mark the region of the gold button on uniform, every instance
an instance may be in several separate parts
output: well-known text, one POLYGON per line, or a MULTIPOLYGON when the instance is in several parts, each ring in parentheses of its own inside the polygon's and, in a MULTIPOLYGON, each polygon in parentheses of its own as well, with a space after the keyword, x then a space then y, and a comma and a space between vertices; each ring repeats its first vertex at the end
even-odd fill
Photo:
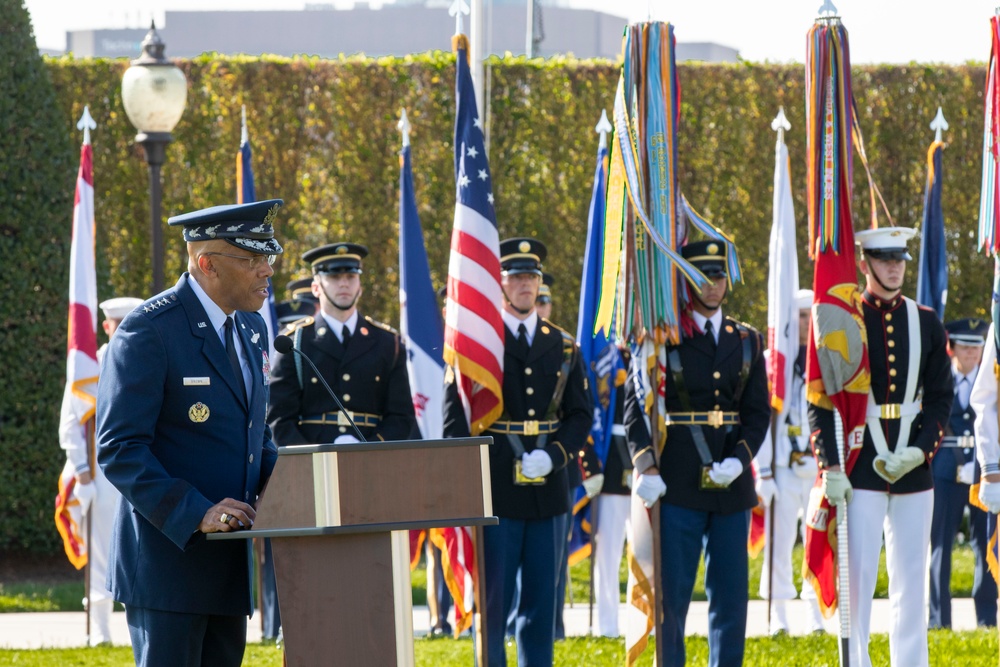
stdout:
POLYGON ((892 315, 891 313, 887 313, 885 316, 885 320, 887 321, 891 321, 892 319, 892 315))
POLYGON ((345 373, 344 375, 343 373, 342 380, 345 381, 345 382, 350 380, 350 375, 347 373, 345 373))
POLYGON ((340 428, 339 426, 339 432, 342 433, 346 433, 346 429, 347 430, 345 426, 341 426, 340 428))
POLYGON ((719 396, 720 392, 721 391, 717 389, 713 391, 715 396, 719 396))
POLYGON ((534 394, 534 390, 532 387, 528 387, 527 389, 526 387, 526 394, 528 395, 532 395, 534 394))
POLYGON ((527 369, 526 367, 524 371, 525 375, 530 375, 532 374, 532 370, 529 366, 527 369))
POLYGON ((342 397, 345 402, 349 402, 351 399, 351 398, 350 394, 343 394, 343 397, 342 397))
POLYGON ((530 416, 535 416, 535 410, 533 409, 528 409, 527 413, 529 417, 530 416))
POLYGON ((894 348, 895 346, 895 341, 893 340, 888 340, 888 347, 890 348, 894 348))
POLYGON ((894 328, 893 325, 888 325, 886 328, 887 333, 891 333, 890 334, 894 332, 894 328))
POLYGON ((896 358, 894 354, 889 354, 888 359, 889 362, 895 362, 896 358))
POLYGON ((895 368, 891 368, 889 371, 889 375, 894 378, 897 374, 897 372, 895 368))
POLYGON ((713 374, 713 378, 718 379, 722 378, 721 377, 721 373, 719 371, 715 371, 713 374))
POLYGON ((893 393, 896 389, 896 385, 894 384, 890 384, 889 388, 893 393))

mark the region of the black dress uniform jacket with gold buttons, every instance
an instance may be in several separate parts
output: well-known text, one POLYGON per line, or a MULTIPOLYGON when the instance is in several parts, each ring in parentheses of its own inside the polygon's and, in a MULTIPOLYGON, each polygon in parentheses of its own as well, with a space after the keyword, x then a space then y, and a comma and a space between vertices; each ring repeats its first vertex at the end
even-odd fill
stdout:
MULTIPOLYGON (((578 347, 568 334, 546 320, 540 319, 526 358, 519 349, 516 337, 505 327, 504 380, 503 385, 504 413, 500 419, 517 422, 558 419, 560 423, 558 430, 548 435, 544 449, 552 460, 553 469, 542 485, 518 486, 513 483, 514 452, 507 435, 488 431, 482 435, 494 437, 494 444, 489 448, 493 511, 499 517, 519 519, 548 518, 566 513, 569 509, 567 464, 571 462, 568 453, 572 447, 585 441, 590 431, 593 408, 578 347), (564 362, 564 339, 571 344, 570 369, 562 399, 554 412, 549 409, 564 362)), ((444 433, 446 437, 468 437, 470 432, 453 374, 449 372, 446 381, 444 405, 444 433)), ((526 453, 535 450, 539 436, 520 435, 526 453)))
MULTIPOLYGON (((287 333, 301 350, 313 360, 323 377, 340 398, 346 409, 354 413, 359 429, 367 440, 402 440, 419 437, 406 369, 406 351, 398 335, 387 327, 361 316, 345 349, 321 315, 294 322, 287 333)), ((337 425, 336 405, 310 367, 293 353, 285 355, 278 353, 272 366, 271 381, 271 398, 267 418, 279 446, 331 443, 340 435, 354 432, 349 426, 337 425), (326 423, 318 423, 324 414, 326 423)))
POLYGON ((637 403, 633 379, 626 381, 625 422, 630 451, 636 468, 641 472, 656 464, 667 487, 664 501, 677 506, 704 512, 728 513, 750 509, 757 504, 750 464, 765 437, 770 417, 766 374, 763 358, 763 340, 759 332, 730 318, 724 318, 716 347, 707 335, 696 332, 675 347, 679 355, 690 406, 684 406, 671 372, 665 373, 665 403, 667 412, 705 411, 738 412, 738 424, 726 427, 695 426, 703 431, 714 463, 733 456, 741 461, 745 471, 725 490, 703 490, 700 483, 702 465, 689 425, 669 424, 661 460, 657 462, 641 404, 637 403), (744 337, 750 344, 750 368, 739 396, 740 376, 744 364, 743 345, 744 337))
MULTIPOLYGON (((933 489, 932 473, 927 462, 935 455, 948 421, 954 396, 952 370, 946 347, 946 332, 934 311, 920 306, 918 310, 921 341, 920 359, 918 367, 918 397, 923 390, 921 412, 913 418, 908 443, 897 443, 901 421, 894 419, 879 420, 891 452, 905 445, 917 447, 925 453, 925 462, 891 485, 879 476, 872 467, 877 453, 870 435, 866 429, 863 445, 856 463, 849 477, 854 488, 895 493, 910 493, 933 489)), ((885 302, 866 291, 861 298, 867 335, 871 375, 871 389, 877 405, 903 403, 909 364, 909 323, 903 297, 885 302)), ((809 410, 814 448, 820 468, 841 463, 836 441, 833 411, 810 404, 809 410)))

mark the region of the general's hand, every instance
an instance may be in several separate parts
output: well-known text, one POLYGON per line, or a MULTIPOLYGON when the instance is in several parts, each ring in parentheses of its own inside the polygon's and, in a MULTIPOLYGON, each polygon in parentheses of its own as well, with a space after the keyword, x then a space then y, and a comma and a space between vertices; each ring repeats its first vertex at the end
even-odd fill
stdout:
POLYGON ((729 457, 720 462, 714 463, 709 473, 710 479, 717 484, 724 486, 729 486, 743 471, 743 466, 739 459, 733 457, 729 457))
POLYGON ((643 502, 647 508, 651 508, 661 496, 665 494, 667 486, 658 473, 645 473, 638 476, 638 482, 634 487, 633 491, 643 502))
POLYGON ((199 531, 204 533, 225 532, 251 528, 255 519, 256 513, 253 507, 243 502, 230 498, 225 499, 209 508, 198 527, 199 531))
POLYGON ((582 481, 582 483, 588 498, 594 498, 600 493, 604 483, 604 477, 603 473, 598 473, 582 481))

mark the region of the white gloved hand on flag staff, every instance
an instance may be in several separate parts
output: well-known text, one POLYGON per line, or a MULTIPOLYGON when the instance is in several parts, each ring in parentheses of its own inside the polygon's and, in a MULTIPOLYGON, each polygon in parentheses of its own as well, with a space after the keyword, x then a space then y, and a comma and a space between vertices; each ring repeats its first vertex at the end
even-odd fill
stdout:
POLYGON ((667 489, 666 485, 659 473, 651 474, 642 474, 638 476, 638 481, 634 486, 633 492, 642 500, 645 507, 650 508, 655 504, 657 500, 665 494, 667 489))
POLYGON ((779 493, 777 485, 772 477, 757 477, 755 484, 755 490, 761 504, 767 507, 773 500, 777 498, 779 493))
POLYGON ((991 513, 995 514, 1000 512, 1000 482, 990 482, 984 479, 980 482, 979 493, 979 499, 983 506, 991 513))
POLYGON ((81 512, 85 515, 89 510, 89 508, 96 495, 96 484, 92 481, 86 484, 82 484, 78 481, 75 485, 73 491, 73 495, 80 503, 81 512))
POLYGON ((604 477, 603 473, 598 473, 583 480, 582 484, 588 498, 594 498, 600 493, 604 483, 604 477))

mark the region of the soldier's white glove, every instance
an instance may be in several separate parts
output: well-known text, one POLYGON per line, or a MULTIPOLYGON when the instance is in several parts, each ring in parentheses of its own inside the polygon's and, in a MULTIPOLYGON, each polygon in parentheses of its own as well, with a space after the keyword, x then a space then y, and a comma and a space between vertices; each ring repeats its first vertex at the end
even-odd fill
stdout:
POLYGON ((74 489, 73 494, 79 502, 82 514, 87 514, 90 506, 96 495, 96 484, 92 481, 86 484, 76 483, 74 489))
POLYGON ((1000 512, 1000 482, 991 483, 984 479, 980 482, 979 493, 979 499, 983 506, 987 508, 989 512, 995 514, 1000 512))
POLYGON ((850 502, 853 496, 853 488, 846 474, 840 471, 830 471, 828 470, 823 472, 822 479, 822 487, 823 493, 831 505, 838 505, 844 502, 850 502))
POLYGON ((970 461, 959 468, 957 476, 957 479, 959 483, 970 485, 974 483, 974 473, 975 463, 970 461))
POLYGON ((582 484, 588 498, 594 498, 601 492, 604 482, 604 476, 602 472, 583 480, 582 484))
POLYGON ((711 480, 715 483, 724 486, 728 486, 738 477, 743 473, 743 466, 739 459, 733 457, 725 458, 722 462, 713 463, 712 468, 708 473, 711 480))
POLYGON ((761 504, 768 506, 772 500, 777 498, 779 494, 777 485, 772 477, 757 477, 755 484, 755 490, 757 495, 760 499, 761 504))
POLYGON ((924 452, 920 449, 915 447, 906 446, 887 456, 885 462, 885 469, 888 474, 897 480, 901 478, 906 474, 923 464, 925 460, 924 452))
POLYGON ((333 444, 351 444, 360 442, 354 434, 340 434, 334 441, 333 444))
POLYGON ((551 458, 543 449, 537 449, 533 451, 525 454, 522 458, 522 473, 528 478, 532 479, 546 476, 552 471, 553 467, 551 458))
POLYGON ((633 492, 641 499, 646 507, 651 508, 661 496, 665 495, 667 486, 658 473, 656 474, 640 474, 637 482, 634 486, 633 492))

